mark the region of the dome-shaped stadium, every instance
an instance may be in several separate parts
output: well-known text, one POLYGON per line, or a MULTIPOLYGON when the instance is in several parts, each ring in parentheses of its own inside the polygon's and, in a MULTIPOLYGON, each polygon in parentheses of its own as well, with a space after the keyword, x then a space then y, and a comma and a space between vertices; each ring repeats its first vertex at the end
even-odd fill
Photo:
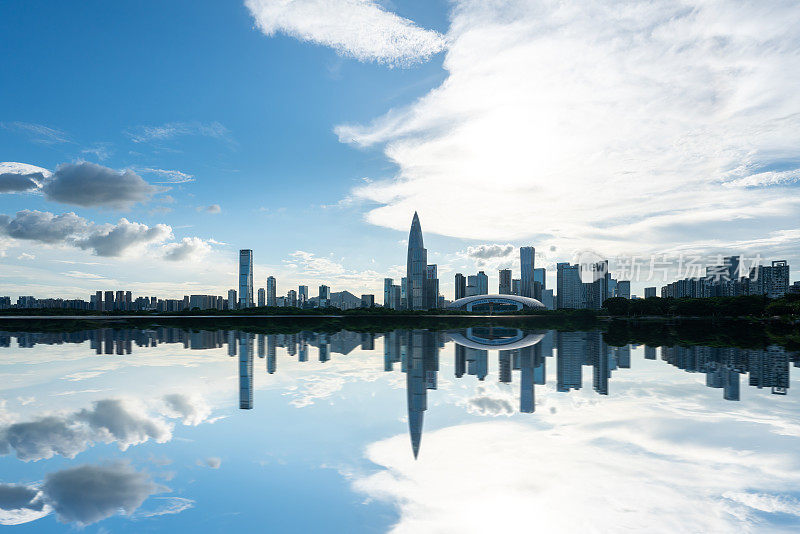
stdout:
POLYGON ((503 295, 498 294, 494 295, 478 295, 470 296, 455 300, 448 307, 448 309, 459 310, 481 313, 505 313, 526 310, 542 310, 547 308, 541 302, 532 298, 505 294, 503 295))
POLYGON ((448 337, 457 344, 469 348, 483 350, 514 350, 535 345, 544 338, 544 333, 538 332, 527 332, 516 328, 496 327, 472 327, 468 329, 448 331, 448 337))

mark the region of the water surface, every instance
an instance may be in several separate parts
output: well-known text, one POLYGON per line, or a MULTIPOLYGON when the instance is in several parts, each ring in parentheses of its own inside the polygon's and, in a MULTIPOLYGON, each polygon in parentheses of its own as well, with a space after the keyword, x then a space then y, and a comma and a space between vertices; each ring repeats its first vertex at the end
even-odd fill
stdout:
POLYGON ((547 532, 645 530, 649 532, 793 531, 800 527, 800 417, 796 398, 798 354, 774 339, 761 336, 758 342, 701 344, 672 341, 635 345, 617 332, 520 329, 497 325, 444 330, 408 329, 373 331, 283 328, 284 334, 263 329, 103 328, 0 332, 0 523, 23 531, 152 532, 183 529, 205 532, 265 530, 288 532, 485 532, 524 526, 547 532))

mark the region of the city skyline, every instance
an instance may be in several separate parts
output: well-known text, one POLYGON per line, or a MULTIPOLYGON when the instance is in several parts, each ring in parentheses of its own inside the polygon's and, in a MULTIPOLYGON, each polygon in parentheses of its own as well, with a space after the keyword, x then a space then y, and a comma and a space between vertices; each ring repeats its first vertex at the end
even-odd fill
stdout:
MULTIPOLYGON (((800 130, 792 116, 800 98, 793 91, 791 50, 800 33, 789 5, 767 7, 704 5, 688 11, 639 5, 647 24, 627 24, 609 15, 614 9, 590 13, 578 8, 562 21, 553 6, 513 6, 518 32, 510 32, 504 7, 442 2, 348 5, 352 22, 371 20, 368 33, 357 38, 348 28, 308 31, 296 6, 267 11, 264 2, 254 0, 222 6, 199 2, 180 12, 176 6, 108 5, 91 1, 75 8, 49 2, 47 31, 42 31, 40 15, 13 2, 0 6, 0 25, 6 38, 26 43, 0 71, 0 255, 6 288, 19 288, 18 294, 81 297, 101 286, 119 286, 147 295, 225 294, 237 269, 229 260, 242 247, 255 250, 254 279, 270 274, 292 286, 303 284, 380 295, 383 277, 402 278, 408 219, 416 210, 424 221, 429 264, 436 264, 441 292, 452 295, 454 273, 486 271, 494 288, 499 268, 520 272, 519 247, 535 246, 537 267, 547 267, 547 287, 555 287, 555 266, 591 249, 601 257, 703 254, 781 259, 800 266, 796 147, 800 130), (735 20, 750 20, 756 30, 746 36, 733 24, 716 24, 714 36, 704 33, 705 20, 735 20), (110 43, 93 63, 76 59, 96 51, 95 42, 110 43), (473 37, 494 44, 485 50, 470 46, 473 37), (52 91, 53 75, 72 91, 52 91), (143 44, 134 51, 120 44, 122 38, 143 44), (484 63, 493 75, 468 68, 484 63), (768 79, 770 92, 757 90, 768 79)), ((652 284, 632 282, 632 295, 652 284)))

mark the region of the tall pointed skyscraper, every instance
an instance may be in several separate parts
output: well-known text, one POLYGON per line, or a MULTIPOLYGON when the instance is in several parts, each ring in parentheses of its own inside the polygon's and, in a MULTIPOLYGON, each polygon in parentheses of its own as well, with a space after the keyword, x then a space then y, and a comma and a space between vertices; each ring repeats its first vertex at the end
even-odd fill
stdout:
POLYGON ((431 307, 427 301, 426 282, 427 258, 427 252, 423 244, 423 238, 418 214, 415 212, 413 218, 408 241, 407 269, 408 299, 408 309, 412 309, 417 310, 431 307))

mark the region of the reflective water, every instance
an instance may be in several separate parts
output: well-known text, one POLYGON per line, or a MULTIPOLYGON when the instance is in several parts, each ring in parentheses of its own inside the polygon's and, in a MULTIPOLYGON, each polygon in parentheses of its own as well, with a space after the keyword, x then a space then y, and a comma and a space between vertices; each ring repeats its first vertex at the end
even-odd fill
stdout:
POLYGON ((64 330, 56 332, 0 332, 0 524, 38 532, 73 530, 112 532, 267 530, 285 532, 488 532, 507 527, 555 532, 640 530, 650 532, 796 531, 800 526, 800 415, 796 392, 799 355, 774 340, 746 348, 695 345, 651 346, 620 343, 617 334, 598 331, 521 330, 498 325, 450 330, 332 331, 186 330, 178 328, 64 330))

